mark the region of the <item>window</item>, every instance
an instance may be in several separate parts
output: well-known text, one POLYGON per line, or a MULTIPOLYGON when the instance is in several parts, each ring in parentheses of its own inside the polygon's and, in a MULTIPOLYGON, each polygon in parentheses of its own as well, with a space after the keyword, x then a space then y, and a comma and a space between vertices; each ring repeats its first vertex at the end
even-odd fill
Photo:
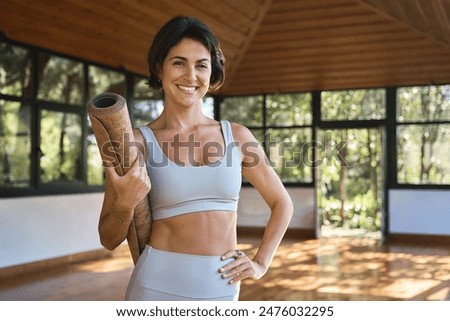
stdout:
POLYGON ((0 100, 0 188, 17 187, 29 187, 30 183, 30 159, 31 143, 30 120, 30 106, 21 102, 0 100))
POLYGON ((24 46, 3 40, 0 45, 0 196, 14 196, 55 193, 69 193, 102 190, 104 176, 100 154, 90 125, 85 106, 88 99, 103 92, 113 92, 125 95, 126 74, 121 72, 69 58, 38 49, 30 49, 24 46))
POLYGON ((75 182, 82 181, 81 164, 82 135, 81 116, 77 114, 62 112, 58 112, 46 110, 42 110, 40 121, 40 157, 39 161, 40 165, 40 181, 43 183, 54 183, 75 182))
POLYGON ((0 94, 12 96, 25 97, 31 96, 31 56, 29 50, 24 48, 7 43, 0 42, 0 94))
POLYGON ((160 115, 163 109, 163 98, 162 91, 158 91, 150 88, 147 84, 147 79, 138 77, 136 76, 134 86, 134 105, 132 109, 132 116, 133 126, 136 127, 140 125, 146 124, 155 119, 160 115))
POLYGON ((30 97, 32 92, 31 61, 31 55, 28 49, 22 47, 7 43, 0 42, 0 189, 7 188, 26 188, 30 186, 31 174, 31 162, 30 158, 31 152, 31 104, 24 99, 30 97))
POLYGON ((444 86, 411 87, 403 88, 398 88, 397 93, 397 183, 402 184, 426 185, 430 184, 439 185, 450 184, 450 139, 450 85, 444 86))
POLYGON ((321 93, 321 100, 322 104, 321 109, 321 121, 335 121, 358 120, 369 120, 384 119, 386 114, 385 89, 361 89, 359 90, 331 91, 325 91, 321 93))
POLYGON ((83 93, 83 65, 79 62, 45 53, 39 53, 39 65, 38 69, 43 71, 39 75, 38 98, 39 100, 48 101, 65 104, 69 104, 81 106, 84 100, 83 93))
POLYGON ((264 147, 271 165, 285 183, 311 183, 313 175, 311 166, 313 149, 311 148, 312 136, 312 122, 311 93, 299 93, 297 94, 283 94, 224 98, 220 106, 220 117, 227 120, 237 122, 249 128, 255 137, 264 147))

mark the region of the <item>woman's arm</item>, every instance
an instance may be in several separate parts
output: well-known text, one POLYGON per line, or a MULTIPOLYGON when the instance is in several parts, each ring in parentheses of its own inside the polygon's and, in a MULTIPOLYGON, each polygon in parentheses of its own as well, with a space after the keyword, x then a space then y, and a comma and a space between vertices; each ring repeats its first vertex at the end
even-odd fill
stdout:
POLYGON ((135 207, 146 197, 150 189, 150 181, 147 172, 143 155, 145 143, 141 134, 135 129, 134 134, 136 141, 136 145, 139 149, 138 153, 138 157, 135 162, 125 175, 122 176, 118 175, 113 167, 105 167, 105 192, 98 227, 101 244, 107 249, 112 250, 122 243, 126 238, 128 233, 128 229, 133 217, 135 207))
MULTIPOLYGON (((259 278, 265 274, 284 235, 291 219, 293 212, 293 205, 290 197, 277 174, 270 165, 264 151, 251 132, 245 127, 237 124, 233 124, 233 134, 240 147, 242 155, 242 169, 243 175, 257 190, 270 208, 271 212, 270 218, 267 224, 260 244, 252 261, 245 257, 238 258, 223 269, 225 270, 236 267, 235 271, 231 271, 224 277, 231 278, 234 283, 246 277, 259 278)), ((226 258, 233 257, 235 254, 231 251, 223 256, 226 258)))

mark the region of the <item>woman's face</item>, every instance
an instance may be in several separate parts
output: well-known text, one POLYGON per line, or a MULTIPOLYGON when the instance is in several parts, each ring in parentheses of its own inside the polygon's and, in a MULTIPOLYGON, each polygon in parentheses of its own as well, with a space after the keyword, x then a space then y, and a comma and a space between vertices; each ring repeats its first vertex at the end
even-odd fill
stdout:
POLYGON ((188 107, 201 104, 201 99, 209 91, 209 83, 211 75, 211 56, 209 51, 204 45, 197 41, 187 38, 183 38, 178 44, 171 48, 163 63, 161 78, 164 90, 166 103, 170 102, 180 106, 188 107))

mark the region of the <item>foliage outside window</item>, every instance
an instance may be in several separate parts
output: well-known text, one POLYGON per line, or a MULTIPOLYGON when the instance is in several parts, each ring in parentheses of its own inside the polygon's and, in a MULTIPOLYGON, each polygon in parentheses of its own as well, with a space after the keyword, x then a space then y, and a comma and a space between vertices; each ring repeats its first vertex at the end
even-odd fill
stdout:
POLYGON ((397 180, 399 184, 433 184, 437 185, 450 184, 450 86, 433 86, 398 88, 397 93, 397 180))
POLYGON ((89 98, 92 98, 98 95, 106 92, 110 92, 118 94, 123 96, 125 91, 125 75, 119 72, 104 68, 95 66, 89 66, 89 98))
POLYGON ((307 125, 312 125, 312 111, 311 106, 312 102, 312 98, 310 94, 281 94, 276 95, 266 95, 267 117, 267 126, 284 126, 307 125))
POLYGON ((296 129, 269 129, 268 133, 269 141, 269 158, 272 166, 277 173, 283 180, 285 182, 295 183, 297 182, 312 181, 313 161, 312 134, 311 128, 298 128, 296 129))
POLYGON ((31 94, 31 57, 29 51, 24 48, 10 44, 0 42, 0 94, 4 94, 4 95, 29 97, 31 94))
POLYGON ((381 130, 374 128, 344 128, 338 129, 319 130, 318 135, 319 148, 317 158, 318 171, 317 198, 321 222, 325 225, 355 229, 361 229, 372 232, 380 229, 381 225, 382 187, 382 140, 381 130))
POLYGON ((307 183, 312 182, 313 170, 311 164, 313 156, 312 141, 312 119, 311 94, 278 94, 276 95, 235 97, 225 98, 222 102, 220 108, 221 118, 239 123, 249 127, 256 139, 263 144, 271 165, 285 183, 307 183))
POLYGON ((6 195, 13 195, 12 189, 24 189, 24 196, 32 191, 43 193, 49 187, 51 191, 71 192, 78 191, 87 191, 86 187, 90 185, 97 186, 103 185, 103 170, 100 155, 87 115, 85 104, 91 97, 107 91, 125 95, 125 73, 92 65, 41 50, 33 50, 7 42, 0 42, 0 190, 9 191, 6 195), (89 82, 84 82, 87 73, 89 82))
POLYGON ((0 100, 0 187, 28 187, 30 183, 30 156, 31 144, 30 121, 30 107, 19 102, 0 100))
POLYGON ((224 99, 221 103, 220 110, 220 115, 221 119, 228 120, 231 122, 237 122, 243 125, 250 127, 263 127, 263 96, 247 96, 243 97, 228 97, 224 99))
POLYGON ((40 75, 38 91, 38 99, 48 101, 66 104, 81 105, 83 101, 83 67, 81 63, 68 59, 55 56, 45 53, 39 53, 39 64, 38 69, 43 71, 40 75))
POLYGON ((69 182, 81 181, 81 150, 82 146, 81 135, 81 116, 76 114, 43 110, 41 116, 40 134, 41 144, 40 166, 41 174, 41 181, 44 183, 69 182))
POLYGON ((321 100, 322 104, 321 109, 321 120, 326 121, 363 120, 385 119, 385 108, 386 104, 385 97, 385 89, 362 89, 360 90, 330 91, 325 91, 321 93, 321 100))

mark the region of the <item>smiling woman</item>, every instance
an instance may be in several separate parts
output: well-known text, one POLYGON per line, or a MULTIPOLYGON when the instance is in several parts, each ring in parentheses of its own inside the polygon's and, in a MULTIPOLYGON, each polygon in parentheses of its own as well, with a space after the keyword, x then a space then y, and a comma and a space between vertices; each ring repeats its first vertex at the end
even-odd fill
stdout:
POLYGON ((144 167, 138 160, 124 176, 118 176, 113 168, 106 168, 106 184, 104 201, 99 224, 99 231, 102 244, 109 249, 114 249, 125 239, 134 209, 143 198, 148 197, 153 220, 150 240, 136 264, 126 294, 126 300, 238 300, 240 288, 240 281, 246 278, 259 279, 265 274, 287 228, 293 212, 291 200, 276 173, 265 160, 264 151, 249 130, 244 126, 226 121, 219 122, 208 117, 203 113, 202 102, 207 93, 220 87, 224 81, 224 59, 218 41, 206 25, 192 17, 176 17, 163 26, 156 36, 148 54, 148 61, 150 74, 149 85, 163 93, 164 107, 159 117, 147 124, 139 126, 134 132, 137 146, 142 146, 141 151, 146 162, 144 167), (237 211, 242 175, 258 190, 271 210, 271 217, 260 245, 252 258, 237 249, 237 234, 236 229, 237 211))

